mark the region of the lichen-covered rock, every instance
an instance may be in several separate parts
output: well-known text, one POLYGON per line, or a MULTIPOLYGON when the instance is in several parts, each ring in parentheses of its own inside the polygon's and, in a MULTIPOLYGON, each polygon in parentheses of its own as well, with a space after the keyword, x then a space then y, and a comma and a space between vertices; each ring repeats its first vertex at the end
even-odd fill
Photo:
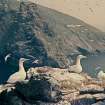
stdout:
POLYGON ((28 69, 27 74, 27 78, 31 78, 33 76, 37 74, 46 73, 47 75, 47 73, 52 71, 53 73, 54 70, 55 69, 47 66, 43 66, 45 67, 33 67, 35 68, 32 67, 28 69))
POLYGON ((81 87, 81 86, 84 82, 88 80, 83 74, 71 73, 68 72, 68 69, 54 68, 49 67, 45 66, 47 67, 40 67, 30 68, 27 72, 27 77, 30 78, 35 75, 40 74, 41 74, 45 73, 49 75, 55 80, 59 82, 60 87, 61 87, 70 88, 68 89, 79 87, 77 88, 81 87))

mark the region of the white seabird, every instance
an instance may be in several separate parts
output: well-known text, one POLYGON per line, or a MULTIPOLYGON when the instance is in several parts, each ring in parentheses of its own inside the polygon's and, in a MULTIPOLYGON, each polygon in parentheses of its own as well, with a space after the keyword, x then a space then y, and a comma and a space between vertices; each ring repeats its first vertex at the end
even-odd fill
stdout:
POLYGON ((82 66, 80 60, 84 58, 88 58, 87 57, 82 55, 78 55, 76 59, 76 63, 74 64, 75 65, 69 66, 68 70, 69 72, 80 73, 82 72, 82 66))
POLYGON ((31 63, 39 64, 40 61, 37 59, 38 60, 35 60, 31 63))
POLYGON ((21 81, 25 80, 26 76, 26 73, 23 65, 24 61, 28 60, 29 59, 21 58, 20 57, 19 64, 19 68, 18 72, 15 73, 11 75, 7 81, 7 83, 11 83, 9 84, 15 83, 19 81, 21 81))
POLYGON ((105 72, 103 72, 102 70, 98 72, 97 77, 99 80, 105 80, 105 72))
POLYGON ((4 59, 5 59, 5 62, 7 62, 8 58, 11 57, 11 54, 7 54, 4 59))

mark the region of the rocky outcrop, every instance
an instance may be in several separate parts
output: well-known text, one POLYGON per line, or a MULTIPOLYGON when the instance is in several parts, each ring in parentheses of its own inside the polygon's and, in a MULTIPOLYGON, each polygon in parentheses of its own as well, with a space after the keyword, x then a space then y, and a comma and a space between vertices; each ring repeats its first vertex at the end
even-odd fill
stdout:
MULTIPOLYGON (((83 74, 70 73, 66 71, 68 70, 57 68, 50 68, 48 67, 49 71, 42 73, 44 72, 36 72, 36 68, 34 68, 35 71, 32 75, 31 72, 28 72, 28 76, 29 74, 32 76, 29 76, 26 80, 16 83, 14 86, 7 84, 0 86, 0 104, 3 105, 23 105, 21 104, 28 105, 104 105, 105 101, 105 94, 104 81, 102 81, 96 80, 87 75, 82 73, 83 74), (53 69, 53 71, 50 71, 50 69, 52 70, 53 69), (4 85, 5 89, 3 87, 4 85)), ((47 67, 40 67, 38 68, 42 70, 47 69, 47 67)), ((29 70, 34 70, 32 69, 31 69, 29 70)))
POLYGON ((26 99, 28 102, 32 103, 35 103, 36 101, 37 100, 51 102, 56 102, 61 99, 61 93, 58 89, 60 88, 55 83, 56 80, 51 79, 51 77, 50 77, 45 74, 43 75, 37 75, 33 77, 34 79, 31 78, 28 82, 29 83, 22 82, 24 83, 18 83, 16 86, 16 90, 19 94, 23 96, 25 100, 26 99))
MULTIPOLYGON (((0 95, 0 101, 2 104, 3 105, 19 105, 24 103, 29 103, 31 105, 35 104, 39 101, 48 102, 54 102, 54 103, 59 101, 60 99, 61 101, 61 93, 59 89, 59 87, 56 83, 55 85, 55 82, 53 82, 57 80, 52 80, 51 77, 47 76, 49 75, 44 74, 42 75, 37 75, 33 77, 29 80, 26 80, 22 82, 16 83, 15 87, 13 89, 10 87, 9 87, 1 92, 0 95), (51 82, 50 80, 51 78, 51 82)), ((26 105, 28 104, 24 104, 26 105)))

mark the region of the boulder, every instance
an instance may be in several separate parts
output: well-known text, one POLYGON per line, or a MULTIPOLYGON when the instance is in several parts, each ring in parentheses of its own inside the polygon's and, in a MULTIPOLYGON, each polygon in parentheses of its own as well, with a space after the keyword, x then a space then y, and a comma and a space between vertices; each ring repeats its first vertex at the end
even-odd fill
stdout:
POLYGON ((1 101, 0 105, 24 105, 22 104, 27 105, 39 105, 37 104, 42 105, 39 103, 55 103, 60 101, 61 97, 61 93, 59 89, 59 87, 56 80, 55 80, 46 74, 37 74, 39 75, 34 75, 30 80, 26 80, 16 83, 15 87, 13 88, 14 87, 9 87, 4 90, 0 93, 0 103, 1 101))
POLYGON ((0 94, 0 98, 1 104, 0 105, 23 105, 23 103, 22 99, 20 99, 17 95, 14 90, 8 91, 8 89, 7 89, 0 94))
POLYGON ((40 75, 37 75, 32 78, 28 81, 26 81, 20 82, 16 84, 16 90, 17 94, 18 94, 23 97, 25 98, 23 99, 30 103, 34 103, 39 100, 47 102, 56 102, 60 100, 61 98, 61 93, 58 88, 57 84, 54 84, 58 82, 52 82, 53 80, 51 81, 50 79, 52 78, 47 76, 48 75, 42 75, 42 73, 40 77, 40 75))

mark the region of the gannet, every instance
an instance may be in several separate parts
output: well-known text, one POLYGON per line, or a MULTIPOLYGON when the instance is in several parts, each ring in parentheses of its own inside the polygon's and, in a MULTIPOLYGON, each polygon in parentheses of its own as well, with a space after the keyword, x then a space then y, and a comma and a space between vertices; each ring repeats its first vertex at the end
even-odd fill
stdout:
POLYGON ((39 64, 39 60, 35 60, 31 63, 38 64, 39 64))
POLYGON ((105 80, 105 74, 102 70, 98 72, 97 77, 99 80, 105 80))
POLYGON ((7 62, 8 58, 11 57, 11 54, 7 54, 4 59, 5 59, 5 62, 7 62))
POLYGON ((70 66, 69 66, 68 70, 69 72, 80 73, 82 72, 82 66, 80 62, 81 59, 86 58, 88 57, 82 55, 78 55, 76 59, 76 63, 74 65, 70 66))
POLYGON ((19 64, 19 68, 18 72, 15 73, 11 75, 7 81, 7 83, 11 83, 9 84, 15 83, 19 81, 21 81, 25 80, 26 76, 26 73, 23 65, 24 61, 28 60, 29 59, 21 58, 20 57, 19 64))

